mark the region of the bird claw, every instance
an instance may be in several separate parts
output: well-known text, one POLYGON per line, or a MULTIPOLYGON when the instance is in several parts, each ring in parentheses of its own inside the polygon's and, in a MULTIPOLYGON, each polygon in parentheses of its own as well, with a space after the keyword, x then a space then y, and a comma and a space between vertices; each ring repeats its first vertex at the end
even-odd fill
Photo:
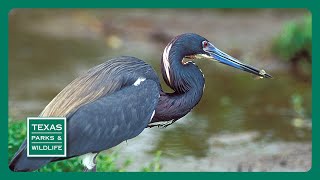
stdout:
POLYGON ((92 169, 88 169, 86 166, 83 171, 84 172, 96 172, 96 164, 92 169))
POLYGON ((174 123, 176 120, 169 120, 171 121, 166 121, 162 123, 164 124, 157 124, 151 125, 153 124, 146 126, 150 128, 157 126, 155 127, 161 128, 165 128, 170 125, 174 123))
POLYGON ((164 124, 158 125, 159 128, 165 128, 174 123, 176 120, 170 120, 172 121, 168 121, 168 122, 164 124))

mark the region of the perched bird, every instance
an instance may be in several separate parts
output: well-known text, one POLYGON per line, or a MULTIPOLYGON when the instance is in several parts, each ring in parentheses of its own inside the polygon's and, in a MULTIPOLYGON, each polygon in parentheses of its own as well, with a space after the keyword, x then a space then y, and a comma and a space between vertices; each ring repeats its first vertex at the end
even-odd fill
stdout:
POLYGON ((201 71, 192 61, 184 62, 184 58, 194 59, 203 58, 213 60, 256 75, 261 77, 270 78, 271 76, 264 71, 245 64, 228 55, 217 48, 205 38, 193 33, 186 33, 175 37, 165 48, 161 60, 162 75, 166 84, 175 92, 167 93, 162 90, 158 76, 152 67, 141 60, 133 57, 124 56, 112 59, 92 68, 87 72, 74 80, 61 91, 45 108, 39 116, 44 117, 67 117, 67 157, 27 157, 26 139, 12 159, 9 166, 12 171, 34 171, 51 162, 67 159, 72 157, 81 156, 86 170, 95 171, 96 163, 95 159, 99 152, 113 147, 126 140, 136 137, 147 127, 160 126, 167 126, 184 116, 194 108, 202 97, 205 83, 204 76, 201 71))

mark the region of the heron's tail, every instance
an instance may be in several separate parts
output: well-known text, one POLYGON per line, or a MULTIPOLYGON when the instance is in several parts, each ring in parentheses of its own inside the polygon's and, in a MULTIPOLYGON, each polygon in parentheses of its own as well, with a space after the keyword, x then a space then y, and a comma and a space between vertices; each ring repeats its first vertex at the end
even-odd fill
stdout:
POLYGON ((9 165, 9 168, 13 171, 33 171, 38 169, 48 163, 53 159, 49 157, 34 158, 36 157, 27 157, 27 150, 26 145, 27 147, 26 139, 22 144, 19 149, 13 157, 9 165))

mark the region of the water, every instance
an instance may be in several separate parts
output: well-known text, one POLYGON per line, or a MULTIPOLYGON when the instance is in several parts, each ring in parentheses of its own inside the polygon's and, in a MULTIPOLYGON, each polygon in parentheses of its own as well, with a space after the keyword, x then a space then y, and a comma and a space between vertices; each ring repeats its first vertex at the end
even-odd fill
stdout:
MULTIPOLYGON (((197 162, 208 163, 208 158, 224 152, 233 153, 236 146, 238 153, 241 149, 261 150, 261 144, 271 144, 269 152, 273 150, 274 143, 311 142, 311 81, 301 81, 289 73, 288 67, 269 69, 265 62, 255 62, 251 63, 264 69, 274 77, 273 79, 258 79, 246 73, 213 62, 201 60, 197 63, 205 74, 206 84, 205 92, 200 103, 187 116, 165 129, 152 128, 145 131, 136 139, 128 141, 128 145, 122 144, 120 152, 129 156, 134 154, 138 162, 154 154, 157 150, 161 150, 166 161, 167 168, 182 162, 189 162, 193 165, 197 162), (295 109, 292 99, 295 94, 302 98, 303 118, 295 109)), ((123 55, 131 55, 144 59, 149 63, 159 72, 160 63, 159 59, 164 45, 139 37, 141 41, 135 40, 131 41, 128 34, 122 40, 117 34, 113 36, 105 35, 94 29, 85 29, 88 24, 77 23, 80 16, 82 21, 88 14, 78 14, 80 10, 67 12, 59 10, 55 12, 20 10, 12 12, 10 18, 9 39, 9 116, 13 119, 23 119, 29 116, 37 116, 49 101, 65 86, 77 76, 93 66, 113 57, 123 55), (52 25, 60 25, 67 22, 75 23, 66 27, 57 27, 52 25), (45 21, 53 22, 45 27, 41 28, 45 21), (72 25, 77 27, 69 29, 72 25)), ((242 50, 239 45, 241 57, 257 56, 242 50)), ((273 22, 272 16, 266 16, 274 23, 278 23, 279 29, 281 22, 273 22)), ((270 61, 269 65, 277 66, 277 61, 270 61)), ((284 15, 280 17, 284 21, 289 17, 284 15)), ((254 47, 257 42, 252 39, 251 43, 254 47)), ((185 169, 193 170, 186 163, 185 169)), ((250 39, 246 45, 250 48, 250 39)), ((233 44, 240 44, 236 39, 233 44)), ((300 15, 298 11, 292 15, 300 15)), ((106 14, 112 14, 109 10, 106 14)))

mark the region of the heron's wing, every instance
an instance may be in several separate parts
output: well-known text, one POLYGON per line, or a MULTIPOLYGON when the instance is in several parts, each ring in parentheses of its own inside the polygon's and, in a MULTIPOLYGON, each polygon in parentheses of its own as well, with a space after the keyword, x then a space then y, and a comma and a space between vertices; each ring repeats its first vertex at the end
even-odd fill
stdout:
POLYGON ((97 152, 108 149, 124 141, 132 138, 138 135, 145 129, 152 118, 159 99, 159 88, 157 83, 151 80, 144 80, 140 85, 134 86, 134 85, 126 87, 110 95, 102 97, 81 107, 67 119, 67 133, 68 138, 67 141, 68 145, 67 154, 68 157, 76 156, 91 152, 97 152))
POLYGON ((147 126, 151 119, 158 102, 159 96, 159 88, 157 82, 150 80, 145 80, 136 86, 134 85, 128 86, 109 95, 103 96, 92 102, 86 104, 80 107, 67 118, 67 158, 54 158, 50 157, 32 158, 27 158, 26 140, 22 145, 19 151, 16 153, 9 166, 12 171, 33 171, 50 162, 64 159, 92 152, 98 152, 115 146, 123 141, 134 137, 141 133, 147 126))
POLYGON ((45 108, 41 113, 40 116, 44 117, 48 117, 52 116, 57 117, 68 117, 70 113, 74 112, 80 107, 85 104, 92 102, 100 97, 108 95, 113 93, 119 90, 125 86, 133 84, 136 79, 141 76, 144 77, 151 77, 152 80, 157 78, 155 73, 151 66, 147 64, 143 61, 133 57, 127 57, 123 56, 108 61, 90 69, 90 70, 74 80, 61 91, 45 108))

